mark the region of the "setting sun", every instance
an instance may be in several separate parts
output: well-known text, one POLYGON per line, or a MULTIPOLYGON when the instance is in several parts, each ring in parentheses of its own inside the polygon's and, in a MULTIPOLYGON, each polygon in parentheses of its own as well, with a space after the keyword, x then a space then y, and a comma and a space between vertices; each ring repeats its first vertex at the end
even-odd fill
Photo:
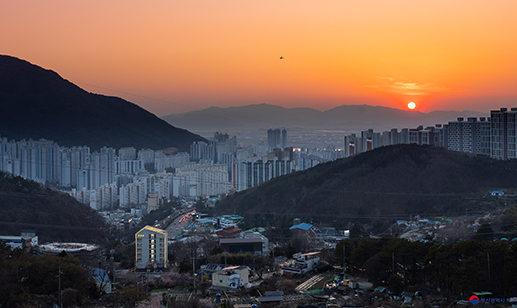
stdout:
POLYGON ((96 0, 1 1, 0 28, 9 30, 0 31, 1 54, 10 55, 54 71, 89 92, 124 98, 159 116, 205 109, 213 106, 222 108, 262 103, 279 105, 285 108, 308 107, 322 111, 348 104, 364 104, 424 112, 455 109, 485 112, 501 105, 514 103, 517 96, 517 62, 515 58, 517 46, 513 29, 517 29, 517 1, 501 0, 495 5, 489 1, 416 1, 406 0, 338 1, 240 1, 234 0, 212 1, 97 1, 96 0), (419 101, 414 108, 409 107, 407 100, 419 101))
POLYGON ((409 102, 407 106, 409 109, 414 109, 416 106, 417 105, 413 102, 409 102))

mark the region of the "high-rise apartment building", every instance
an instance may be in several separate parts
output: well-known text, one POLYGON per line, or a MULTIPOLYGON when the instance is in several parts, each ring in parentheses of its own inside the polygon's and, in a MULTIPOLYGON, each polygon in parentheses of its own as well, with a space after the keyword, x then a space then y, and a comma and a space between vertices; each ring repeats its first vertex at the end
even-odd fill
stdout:
POLYGON ((138 269, 153 268, 168 268, 167 230, 164 230, 149 226, 146 226, 135 234, 135 247, 136 251, 135 258, 135 264, 138 269))
POLYGON ((121 160, 134 160, 137 158, 136 153, 136 149, 133 147, 127 147, 119 149, 118 154, 118 158, 121 160))
POLYGON ((441 147, 447 147, 448 141, 448 125, 436 124, 434 130, 435 145, 441 147))
POLYGON ((283 129, 281 133, 282 135, 282 148, 286 148, 287 146, 287 130, 285 129, 283 129))
POLYGON ((209 160, 215 162, 216 158, 216 150, 214 142, 210 142, 208 143, 201 141, 197 141, 193 143, 192 143, 190 147, 190 152, 191 160, 197 162, 203 160, 209 160))
POLYGON ((138 159, 141 159, 146 165, 149 164, 153 164, 154 166, 155 156, 155 151, 151 149, 143 149, 137 152, 138 159))
POLYGON ((235 175, 234 180, 232 183, 234 188, 238 191, 244 190, 259 185, 276 177, 291 173, 293 169, 293 161, 285 159, 266 159, 250 158, 252 159, 239 160, 235 163, 233 171, 235 175))
POLYGON ((450 122, 447 126, 447 144, 445 147, 451 150, 464 152, 467 153, 489 155, 490 143, 490 121, 483 117, 478 120, 474 117, 469 117, 466 122, 461 116, 454 122, 450 122))
POLYGON ((288 130, 284 129, 282 131, 279 129, 268 129, 267 134, 267 142, 268 146, 272 149, 277 148, 283 148, 287 147, 287 131, 288 130))
POLYGON ((95 152, 91 154, 90 159, 90 163, 88 167, 89 175, 90 189, 96 189, 106 184, 114 183, 115 179, 116 165, 115 163, 116 159, 116 153, 115 149, 111 148, 103 147, 99 152, 95 152))
POLYGON ((166 155, 161 151, 157 151, 155 155, 154 168, 155 172, 165 172, 166 169, 175 168, 182 166, 190 162, 190 157, 189 153, 180 153, 173 155, 166 155))
MULTIPOLYGON (((77 180, 81 177, 83 180, 83 174, 82 169, 89 163, 90 155, 90 147, 73 147, 68 150, 70 161, 70 175, 71 183, 70 183, 72 187, 77 187, 78 191, 82 189, 82 187, 79 187, 77 180)), ((85 179, 82 183, 86 183, 85 179)))
POLYGON ((517 158, 516 153, 516 122, 517 108, 513 108, 509 111, 505 108, 500 108, 500 110, 492 110, 490 119, 491 123, 490 153, 490 157, 498 159, 506 159, 517 158))
POLYGON ((477 123, 476 135, 475 140, 476 138, 476 146, 475 144, 476 152, 473 154, 478 154, 490 156, 490 150, 491 128, 491 119, 484 117, 480 117, 477 123))
POLYGON ((219 164, 214 164, 210 161, 205 161, 198 163, 190 163, 177 169, 172 179, 173 193, 173 197, 192 196, 198 196, 203 195, 207 196, 212 195, 226 194, 230 189, 230 185, 227 166, 219 164))
POLYGON ((357 154, 362 153, 362 146, 363 148, 362 138, 358 137, 354 134, 350 134, 352 135, 345 136, 344 139, 344 157, 348 157, 353 156, 357 154))

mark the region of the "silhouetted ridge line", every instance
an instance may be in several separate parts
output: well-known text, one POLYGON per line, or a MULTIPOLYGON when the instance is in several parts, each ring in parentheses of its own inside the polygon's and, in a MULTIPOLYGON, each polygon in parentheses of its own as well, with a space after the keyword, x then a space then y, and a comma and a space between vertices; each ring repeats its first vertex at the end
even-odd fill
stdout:
POLYGON ((378 148, 349 158, 321 164, 309 169, 276 178, 259 186, 235 194, 220 202, 217 206, 221 212, 234 212, 256 221, 256 225, 264 225, 269 218, 271 224, 275 224, 274 212, 277 219, 283 219, 297 217, 328 223, 329 218, 334 216, 336 220, 370 222, 383 219, 408 217, 416 215, 426 216, 453 215, 464 213, 466 208, 471 212, 486 210, 496 205, 484 199, 488 192, 495 189, 515 190, 514 185, 517 181, 517 160, 504 161, 492 159, 486 156, 475 156, 431 146, 419 146, 412 143, 378 148))
POLYGON ((190 144, 194 141, 206 141, 203 137, 170 125, 153 114, 134 104, 119 98, 89 93, 53 72, 13 57, 0 55, 0 102, 0 136, 15 140, 30 139, 36 140, 41 139, 53 140, 61 146, 68 147, 86 145, 95 151, 105 146, 118 149, 123 147, 148 148, 155 150, 170 148, 176 148, 180 151, 188 151, 190 144))

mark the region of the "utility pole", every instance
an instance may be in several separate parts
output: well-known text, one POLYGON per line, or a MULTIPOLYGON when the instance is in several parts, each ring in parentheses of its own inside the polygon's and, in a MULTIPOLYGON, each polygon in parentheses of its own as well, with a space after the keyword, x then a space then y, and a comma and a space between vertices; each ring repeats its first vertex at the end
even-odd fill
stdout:
POLYGON ((392 252, 392 275, 394 276, 395 275, 394 264, 394 252, 392 252))
POLYGON ((60 265, 58 268, 58 281, 59 297, 59 307, 63 308, 62 307, 62 303, 61 290, 61 274, 60 265))
POLYGON ((346 279, 345 274, 346 265, 345 260, 345 243, 343 240, 343 279, 346 279))
POLYGON ((194 290, 195 292, 196 284, 195 269, 195 257, 194 255, 192 259, 193 261, 193 277, 194 283, 193 281, 194 290))
POLYGON ((491 287, 490 280, 491 282, 490 266, 490 262, 489 253, 487 253, 487 259, 488 273, 488 277, 489 287, 491 287))

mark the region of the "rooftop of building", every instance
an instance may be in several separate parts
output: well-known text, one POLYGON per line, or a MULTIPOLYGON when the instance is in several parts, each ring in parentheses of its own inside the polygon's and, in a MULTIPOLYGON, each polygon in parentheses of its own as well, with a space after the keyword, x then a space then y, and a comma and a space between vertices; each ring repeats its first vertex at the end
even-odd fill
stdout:
POLYGON ((99 246, 91 244, 81 243, 60 243, 54 242, 56 243, 51 243, 40 245, 39 246, 40 250, 42 251, 54 253, 58 253, 62 251, 69 252, 77 252, 82 250, 91 251, 95 250, 99 248, 99 246))
POLYGON ((251 237, 249 238, 221 238, 220 240, 220 244, 237 243, 260 243, 262 242, 262 238, 258 237, 251 237))
POLYGON ((154 227, 147 225, 137 232, 137 234, 143 231, 143 230, 147 230, 158 233, 165 235, 166 235, 166 230, 164 230, 154 227))
POLYGON ((301 224, 293 225, 294 226, 290 227, 290 230, 299 229, 307 231, 312 228, 312 225, 307 223, 299 223, 301 224))
POLYGON ((241 233, 242 231, 243 230, 235 226, 229 226, 215 232, 219 237, 234 237, 241 233))

